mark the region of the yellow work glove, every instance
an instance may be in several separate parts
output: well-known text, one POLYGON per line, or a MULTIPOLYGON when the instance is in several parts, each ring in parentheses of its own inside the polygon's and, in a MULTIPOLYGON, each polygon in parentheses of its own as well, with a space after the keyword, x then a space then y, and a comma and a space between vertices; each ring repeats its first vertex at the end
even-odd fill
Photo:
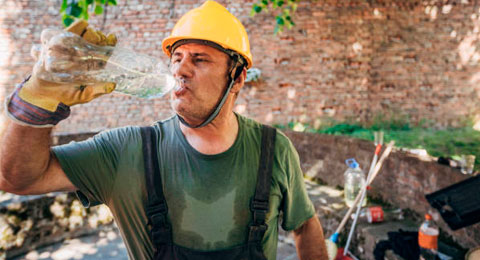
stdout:
MULTIPOLYGON (((52 112, 56 110, 59 103, 62 103, 68 106, 88 102, 101 95, 109 93, 113 91, 115 87, 115 83, 103 83, 86 86, 82 85, 74 84, 57 83, 45 81, 36 77, 36 75, 32 75, 32 77, 27 81, 19 92, 19 97, 25 101, 52 112)), ((93 44, 100 45, 107 45, 114 46, 116 43, 116 37, 112 34, 107 37, 101 32, 88 27, 88 23, 83 20, 77 20, 65 30, 81 36, 87 41, 93 44)))
MULTIPOLYGON (((34 69, 34 73, 22 84, 21 84, 7 101, 7 111, 10 117, 28 125, 42 127, 55 125, 61 120, 67 117, 70 113, 69 106, 88 102, 97 97, 112 92, 115 88, 115 83, 107 83, 105 82, 86 85, 75 83, 59 83, 43 80, 36 75, 34 69)), ((103 46, 108 45, 113 47, 116 43, 116 37, 112 34, 106 36, 101 32, 88 27, 88 23, 83 20, 78 20, 65 30, 81 36, 81 37, 92 44, 103 46)), ((85 65, 79 64, 79 68, 85 65)))

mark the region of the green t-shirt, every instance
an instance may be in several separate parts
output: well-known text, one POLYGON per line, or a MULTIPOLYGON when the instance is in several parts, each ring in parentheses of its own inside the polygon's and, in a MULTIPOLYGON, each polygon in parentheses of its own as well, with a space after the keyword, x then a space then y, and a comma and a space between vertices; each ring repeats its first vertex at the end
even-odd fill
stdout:
MULTIPOLYGON (((205 155, 194 149, 187 141, 180 129, 178 118, 174 117, 154 125, 159 137, 159 152, 158 156, 165 196, 168 206, 169 221, 172 225, 174 243, 184 247, 204 251, 225 249, 243 244, 247 241, 248 227, 252 219, 249 206, 255 190, 259 160, 261 137, 261 124, 237 114, 239 125, 238 135, 233 145, 227 151, 214 155, 205 155)), ((67 176, 77 188, 86 205, 106 204, 111 210, 124 240, 131 259, 151 259, 153 255, 153 248, 148 232, 145 208, 147 195, 146 190, 141 136, 139 127, 124 127, 103 132, 85 141, 54 147, 53 150, 67 176)), ((270 195, 270 208, 267 218, 268 229, 262 241, 263 249, 268 260, 276 259, 279 217, 282 216, 282 228, 286 230, 294 230, 314 215, 315 211, 306 193, 297 153, 290 141, 283 133, 278 133, 276 139, 275 154, 270 195)))

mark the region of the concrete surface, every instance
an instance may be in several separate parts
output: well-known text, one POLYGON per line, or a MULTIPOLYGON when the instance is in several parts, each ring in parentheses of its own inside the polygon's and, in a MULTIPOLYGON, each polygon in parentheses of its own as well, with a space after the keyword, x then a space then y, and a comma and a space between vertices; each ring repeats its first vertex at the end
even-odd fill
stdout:
MULTIPOLYGON (((95 260, 105 259, 108 260, 128 260, 127 252, 119 233, 117 229, 112 226, 95 234, 67 240, 56 244, 31 251, 25 255, 18 257, 12 259, 15 260, 67 260, 72 259, 95 260)), ((288 260, 298 260, 293 240, 291 236, 280 235, 279 240, 277 259, 288 260)))

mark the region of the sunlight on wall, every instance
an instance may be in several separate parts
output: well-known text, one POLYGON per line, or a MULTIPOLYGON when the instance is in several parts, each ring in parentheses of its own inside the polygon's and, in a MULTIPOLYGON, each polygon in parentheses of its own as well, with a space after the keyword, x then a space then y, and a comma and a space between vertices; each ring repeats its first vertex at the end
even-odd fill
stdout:
POLYGON ((475 122, 473 128, 474 130, 479 131, 480 131, 480 117, 477 117, 475 120, 475 122))
POLYGON ((295 98, 296 92, 296 90, 294 89, 289 89, 287 93, 287 97, 290 99, 291 99, 295 98))
MULTIPOLYGON (((3 28, 3 20, 0 20, 0 86, 6 85, 8 79, 9 73, 10 60, 13 52, 10 39, 10 35, 8 34, 7 30, 3 28)), ((0 100, 3 100, 5 96, 5 87, 0 90, 0 100)), ((0 109, 3 110, 3 105, 0 109)))
MULTIPOLYGON (((472 14, 471 19, 474 26, 472 30, 470 30, 462 40, 458 47, 458 53, 460 57, 461 61, 461 65, 476 65, 480 60, 480 54, 476 47, 480 38, 479 31, 480 33, 480 15, 472 14)), ((456 32, 452 30, 451 36, 454 37, 456 36, 456 32)), ((480 13, 480 8, 479 11, 480 13)))
POLYGON ((267 123, 271 123, 273 120, 273 116, 272 112, 270 112, 265 116, 265 120, 267 123))
POLYGON ((5 18, 13 17, 17 17, 22 9, 20 1, 6 1, 3 6, 0 10, 0 136, 2 136, 4 130, 5 124, 6 116, 3 112, 3 102, 7 94, 7 91, 5 87, 8 83, 10 74, 11 59, 14 52, 14 47, 13 43, 11 39, 11 32, 5 24, 5 18))
POLYGON ((234 110, 236 110, 234 111, 240 114, 243 114, 246 110, 246 105, 244 104, 238 104, 240 105, 236 105, 234 110))
MULTIPOLYGON (((470 17, 474 28, 468 31, 458 46, 457 51, 461 61, 457 64, 457 68, 461 68, 466 65, 478 67, 480 60, 480 53, 477 47, 479 43, 480 39, 480 14, 472 14, 470 17)), ((476 90, 477 99, 480 99, 480 90, 478 86, 480 82, 480 72, 478 69, 477 72, 472 74, 469 81, 471 88, 476 90)), ((473 128, 478 131, 480 131, 480 115, 476 115, 474 120, 474 124, 473 128)), ((452 31, 450 35, 453 39, 457 37, 457 31, 452 31)), ((477 12, 480 13, 480 7, 477 12)))
POLYGON ((443 14, 447 14, 451 12, 449 11, 451 11, 453 6, 450 4, 446 5, 445 4, 442 8, 442 12, 443 14))
POLYGON ((461 65, 466 65, 472 61, 478 61, 478 52, 477 54, 475 43, 478 39, 478 35, 475 34, 471 31, 461 42, 458 47, 458 53, 460 57, 461 65))
POLYGON ((254 97, 257 92, 257 89, 254 87, 252 87, 248 93, 250 96, 254 97))
POLYGON ((363 46, 358 42, 357 42, 353 44, 352 47, 355 53, 356 54, 362 53, 361 52, 363 48, 363 46))
POLYGON ((431 21, 432 20, 435 20, 437 18, 438 8, 437 6, 426 6, 425 10, 425 14, 430 16, 431 21))

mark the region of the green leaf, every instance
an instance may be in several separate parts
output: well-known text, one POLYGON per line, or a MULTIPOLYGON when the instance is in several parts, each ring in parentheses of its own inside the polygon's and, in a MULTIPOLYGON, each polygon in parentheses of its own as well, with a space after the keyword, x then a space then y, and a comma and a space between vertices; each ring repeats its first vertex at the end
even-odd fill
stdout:
POLYGON ((95 5, 95 14, 98 15, 102 14, 104 10, 103 6, 99 5, 95 5))
POLYGON ((298 5, 295 3, 291 5, 292 11, 293 12, 295 12, 297 9, 298 5))
POLYGON ((117 4, 116 0, 108 0, 108 4, 111 5, 112 5, 116 6, 117 4))
POLYGON ((277 25, 281 25, 281 26, 285 24, 285 22, 283 18, 279 16, 278 17, 277 15, 276 20, 277 25))
POLYGON ((260 13, 262 11, 262 7, 258 5, 254 5, 253 8, 253 9, 256 13, 260 13))
POLYGON ((89 16, 88 11, 88 7, 87 0, 81 0, 79 3, 79 7, 83 9, 82 10, 81 18, 85 20, 88 20, 89 16))
POLYGON ((65 18, 63 18, 63 23, 65 27, 67 27, 73 23, 74 21, 75 20, 68 16, 65 18))
POLYGON ((281 0, 277 2, 277 6, 279 7, 283 6, 284 2, 285 1, 281 0))
POLYGON ((66 10, 66 14, 67 14, 74 17, 79 17, 82 13, 82 8, 79 7, 77 3, 74 3, 74 4, 67 7, 66 10))
POLYGON ((89 5, 93 4, 93 0, 86 0, 87 5, 89 5))
POLYGON ((67 7, 67 0, 63 0, 62 3, 60 10, 61 13, 65 11, 67 7))
POLYGON ((82 17, 84 20, 88 20, 89 18, 89 16, 88 9, 83 9, 82 12, 82 17))
POLYGON ((262 4, 266 6, 268 6, 268 0, 262 0, 262 4))

